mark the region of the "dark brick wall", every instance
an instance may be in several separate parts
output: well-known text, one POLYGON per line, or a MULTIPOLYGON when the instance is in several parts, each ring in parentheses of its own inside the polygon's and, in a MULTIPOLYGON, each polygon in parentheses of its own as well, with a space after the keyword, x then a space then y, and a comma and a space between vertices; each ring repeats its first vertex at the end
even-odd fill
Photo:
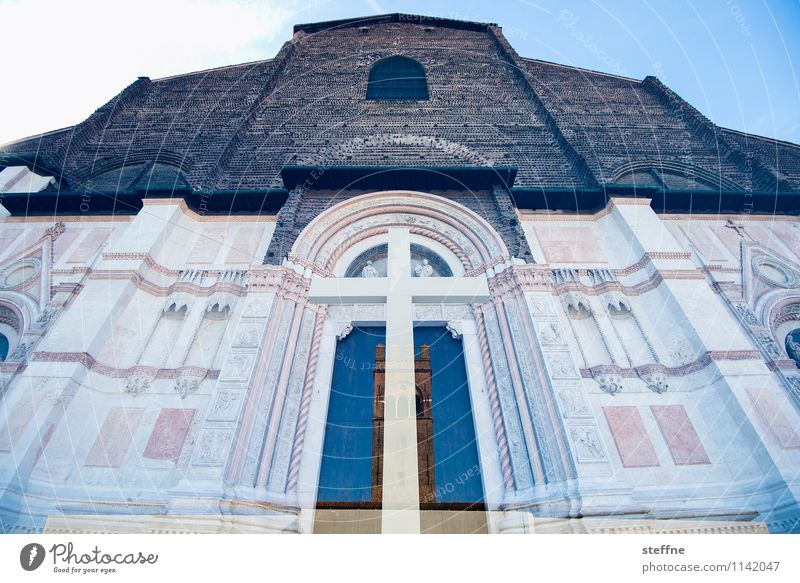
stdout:
POLYGON ((764 189, 777 180, 779 189, 800 189, 800 150, 794 145, 722 131, 677 96, 652 78, 641 81, 596 73, 520 57, 495 25, 456 26, 410 18, 385 18, 367 25, 365 33, 357 25, 338 28, 313 27, 298 31, 274 59, 156 80, 141 78, 75 128, 6 146, 9 152, 34 152, 62 167, 73 188, 79 189, 91 175, 129 160, 157 159, 179 166, 193 189, 258 189, 281 186, 280 169, 287 164, 329 165, 514 166, 519 169, 514 187, 580 189, 611 182, 616 170, 626 163, 664 163, 700 167, 743 189, 764 189), (381 102, 364 100, 369 69, 376 60, 396 53, 415 58, 425 66, 431 99, 419 102, 381 102))

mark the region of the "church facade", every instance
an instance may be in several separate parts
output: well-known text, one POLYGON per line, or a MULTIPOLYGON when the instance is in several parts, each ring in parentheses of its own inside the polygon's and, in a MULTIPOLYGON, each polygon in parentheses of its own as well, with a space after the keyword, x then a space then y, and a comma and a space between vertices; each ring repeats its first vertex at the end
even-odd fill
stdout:
POLYGON ((718 127, 655 78, 631 79, 521 57, 495 24, 392 15, 299 25, 274 59, 154 80, 141 77, 83 123, 5 145, 0 150, 0 522, 2 532, 800 532, 800 146, 718 127))

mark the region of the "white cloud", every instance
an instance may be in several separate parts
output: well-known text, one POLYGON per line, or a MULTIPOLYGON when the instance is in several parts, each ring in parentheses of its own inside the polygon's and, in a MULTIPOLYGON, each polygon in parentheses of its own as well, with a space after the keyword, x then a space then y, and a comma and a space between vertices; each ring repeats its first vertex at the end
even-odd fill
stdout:
POLYGON ((80 122, 139 76, 160 77, 202 69, 273 57, 283 42, 289 39, 291 21, 296 13, 297 3, 277 0, 245 1, 215 0, 142 0, 124 3, 106 0, 0 0, 0 52, 4 57, 0 98, 0 143, 80 122))

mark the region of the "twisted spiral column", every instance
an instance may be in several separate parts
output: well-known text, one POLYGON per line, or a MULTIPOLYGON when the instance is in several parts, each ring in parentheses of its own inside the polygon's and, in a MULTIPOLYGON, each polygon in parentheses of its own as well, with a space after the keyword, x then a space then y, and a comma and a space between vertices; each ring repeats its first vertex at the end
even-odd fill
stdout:
POLYGON ((295 490, 297 485, 299 472, 301 454, 303 447, 308 421, 308 414, 311 403, 311 397, 317 369, 318 357, 324 323, 327 311, 327 305, 317 313, 313 332, 312 344, 309 355, 308 366, 299 409, 297 425, 291 458, 287 483, 287 492, 295 490))
POLYGON ((496 383, 492 365, 482 308, 477 305, 473 307, 478 333, 478 337, 484 369, 486 373, 486 379, 492 412, 492 416, 495 433, 497 437, 501 461, 501 467, 505 485, 510 489, 514 488, 514 479, 512 471, 510 455, 496 383))

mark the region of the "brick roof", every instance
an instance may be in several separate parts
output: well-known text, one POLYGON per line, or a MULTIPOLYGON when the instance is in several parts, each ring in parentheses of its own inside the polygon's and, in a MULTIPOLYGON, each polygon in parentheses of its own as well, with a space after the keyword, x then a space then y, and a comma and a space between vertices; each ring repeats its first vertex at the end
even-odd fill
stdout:
POLYGON ((174 167, 192 190, 268 189, 282 187, 281 169, 285 166, 498 166, 518 168, 514 188, 591 189, 621 181, 622 175, 651 167, 690 171, 729 190, 800 191, 800 149, 797 145, 718 128, 656 79, 635 80, 524 58, 515 52, 496 25, 396 14, 296 26, 294 35, 272 59, 160 79, 139 78, 80 125, 5 145, 0 151, 7 161, 16 155, 64 175, 64 190, 80 190, 114 183, 124 189, 127 176, 119 167, 150 162, 174 167), (378 59, 399 54, 416 59, 425 66, 430 96, 428 101, 365 101, 368 70, 378 59))

